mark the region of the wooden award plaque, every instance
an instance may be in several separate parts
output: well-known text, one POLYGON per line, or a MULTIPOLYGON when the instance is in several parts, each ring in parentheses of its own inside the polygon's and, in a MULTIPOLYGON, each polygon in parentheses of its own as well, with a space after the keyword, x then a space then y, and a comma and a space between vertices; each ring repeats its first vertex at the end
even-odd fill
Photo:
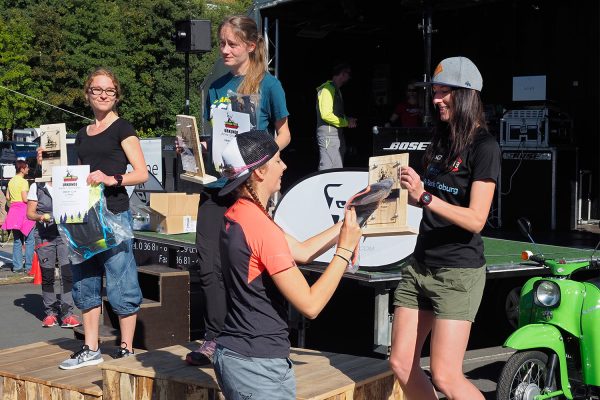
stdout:
POLYGON ((177 140, 177 144, 179 148, 184 172, 180 176, 181 179, 201 184, 206 184, 214 181, 218 178, 206 174, 203 162, 200 143, 196 121, 195 117, 184 115, 177 115, 176 130, 177 140))
POLYGON ((363 230, 363 236, 377 236, 400 235, 415 234, 419 232, 415 229, 407 225, 408 192, 401 188, 397 170, 401 167, 408 165, 409 157, 408 153, 369 157, 369 183, 374 183, 387 178, 394 181, 390 195, 385 199, 382 202, 375 212, 370 216, 363 230))
POLYGON ((66 166, 68 163, 67 159, 66 140, 66 126, 64 123, 57 124, 40 125, 40 147, 45 148, 42 152, 41 171, 41 176, 35 179, 36 182, 47 182, 52 180, 52 168, 55 166, 66 166))

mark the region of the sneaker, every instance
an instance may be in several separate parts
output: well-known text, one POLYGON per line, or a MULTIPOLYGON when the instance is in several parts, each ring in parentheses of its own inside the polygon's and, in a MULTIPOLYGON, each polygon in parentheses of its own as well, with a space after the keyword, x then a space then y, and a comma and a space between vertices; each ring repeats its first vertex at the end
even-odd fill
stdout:
POLYGON ((129 357, 134 355, 134 351, 130 351, 125 347, 120 347, 117 351, 113 356, 113 358, 117 359, 129 357))
POLYGON ((61 328, 71 328, 76 327, 82 325, 81 321, 79 320, 77 316, 73 315, 70 315, 70 316, 63 318, 61 324, 61 328))
POLYGON ((205 340, 199 348, 187 354, 185 359, 188 364, 196 366, 201 366, 211 364, 213 361, 213 355, 216 348, 216 342, 213 340, 205 340))
POLYGON ((54 326, 58 324, 58 320, 56 316, 54 315, 47 315, 44 319, 43 318, 42 325, 44 328, 48 328, 54 326))
POLYGON ((92 351, 87 345, 83 345, 82 349, 71 355, 70 358, 62 362, 59 366, 60 369, 67 370, 75 369, 87 366, 97 365, 104 361, 99 348, 97 351, 92 351))

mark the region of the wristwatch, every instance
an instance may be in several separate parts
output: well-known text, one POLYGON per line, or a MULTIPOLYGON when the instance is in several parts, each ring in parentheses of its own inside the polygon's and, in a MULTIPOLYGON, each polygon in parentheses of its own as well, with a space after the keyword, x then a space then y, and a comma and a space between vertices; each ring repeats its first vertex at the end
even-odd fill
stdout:
POLYGON ((117 182, 115 186, 119 187, 122 186, 123 176, 119 174, 117 174, 113 176, 117 182))
POLYGON ((433 198, 432 194, 426 191, 424 191, 421 195, 419 199, 418 204, 420 207, 424 207, 429 205, 431 202, 433 198))

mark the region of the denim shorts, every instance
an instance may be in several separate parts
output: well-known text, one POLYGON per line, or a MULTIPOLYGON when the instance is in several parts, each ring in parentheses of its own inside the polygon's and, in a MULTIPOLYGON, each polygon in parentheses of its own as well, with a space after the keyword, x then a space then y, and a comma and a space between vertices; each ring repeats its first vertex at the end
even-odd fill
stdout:
MULTIPOLYGON (((100 306, 102 302, 102 280, 104 273, 106 276, 106 292, 108 300, 117 315, 128 315, 136 313, 139 309, 142 301, 142 295, 138 280, 137 266, 133 255, 133 239, 123 241, 117 246, 97 254, 82 263, 72 265, 73 283, 72 293, 75 304, 80 310, 88 310, 100 306)), ((118 214, 123 225, 132 223, 131 213, 127 211, 118 214)))
POLYGON ((296 384, 292 361, 288 358, 263 358, 247 357, 218 344, 214 354, 214 370, 220 387, 226 399, 231 400, 261 399, 278 400, 296 400, 296 384))
POLYGON ((394 305, 409 308, 423 310, 432 310, 437 318, 442 319, 461 320, 474 322, 483 294, 485 284, 486 272, 485 266, 478 268, 430 267, 418 261, 412 257, 402 270, 402 279, 394 293, 394 305))

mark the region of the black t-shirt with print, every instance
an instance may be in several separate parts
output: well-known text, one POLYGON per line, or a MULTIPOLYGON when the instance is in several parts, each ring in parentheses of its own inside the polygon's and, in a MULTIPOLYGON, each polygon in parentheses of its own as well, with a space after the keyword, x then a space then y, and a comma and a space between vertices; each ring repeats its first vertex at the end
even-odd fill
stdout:
MULTIPOLYGON (((75 142, 77 152, 77 156, 82 165, 90 165, 90 172, 98 170, 109 176, 117 174, 125 174, 128 163, 128 160, 121 145, 122 141, 131 136, 137 136, 135 130, 131 124, 123 119, 119 118, 101 133, 91 136, 87 135, 87 126, 80 129, 77 134, 75 142)), ((125 187, 110 187, 106 186, 104 191, 108 209, 113 212, 121 212, 129 210, 129 200, 125 187)))
MULTIPOLYGON (((469 207, 471 186, 474 181, 489 180, 498 181, 501 164, 501 157, 499 145, 493 136, 483 129, 479 129, 475 136, 472 144, 460 154, 459 158, 453 163, 451 169, 442 171, 441 167, 443 160, 440 155, 436 155, 422 178, 425 190, 438 197, 449 204, 464 207, 469 207)), ((452 267, 477 268, 485 265, 483 242, 480 234, 474 234, 449 222, 425 207, 414 253, 415 258, 426 265, 434 267, 452 267)))

